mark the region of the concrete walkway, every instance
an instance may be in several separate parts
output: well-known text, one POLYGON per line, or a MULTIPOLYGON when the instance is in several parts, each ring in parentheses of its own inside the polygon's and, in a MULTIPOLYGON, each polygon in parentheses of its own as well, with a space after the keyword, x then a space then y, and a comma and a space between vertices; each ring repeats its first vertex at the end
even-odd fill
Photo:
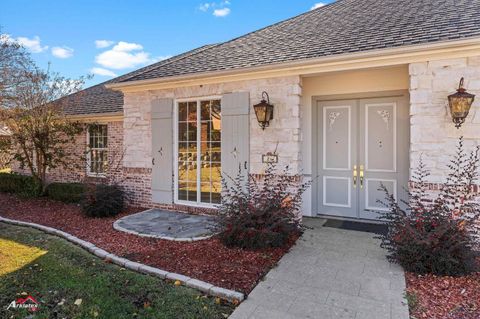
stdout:
POLYGON ((373 238, 374 234, 333 228, 321 227, 324 222, 320 219, 307 219, 306 224, 315 228, 306 231, 295 247, 281 259, 279 266, 270 271, 265 278, 236 310, 230 319, 263 318, 287 319, 294 318, 336 319, 348 318, 359 319, 408 319, 409 315, 404 296, 405 283, 404 272, 399 266, 390 264, 386 259, 384 250, 379 247, 379 240, 373 238))

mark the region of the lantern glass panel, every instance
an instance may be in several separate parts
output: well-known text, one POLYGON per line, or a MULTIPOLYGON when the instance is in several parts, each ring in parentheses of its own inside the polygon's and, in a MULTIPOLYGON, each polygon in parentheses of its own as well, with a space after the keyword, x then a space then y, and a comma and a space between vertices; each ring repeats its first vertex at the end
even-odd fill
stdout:
POLYGON ((267 108, 266 104, 262 103, 260 104, 255 106, 255 111, 257 118, 258 122, 264 123, 266 121, 267 117, 267 108))

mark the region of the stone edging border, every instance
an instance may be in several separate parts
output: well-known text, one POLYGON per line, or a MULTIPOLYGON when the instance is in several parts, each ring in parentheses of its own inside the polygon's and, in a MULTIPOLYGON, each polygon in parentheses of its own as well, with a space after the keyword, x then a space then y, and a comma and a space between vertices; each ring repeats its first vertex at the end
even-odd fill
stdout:
POLYGON ((215 286, 206 282, 186 276, 180 274, 168 272, 158 268, 153 267, 140 263, 131 261, 127 259, 117 256, 106 251, 89 242, 83 240, 70 234, 54 228, 38 224, 26 222, 5 218, 0 216, 0 222, 3 222, 14 225, 31 227, 62 238, 77 245, 98 257, 103 259, 107 259, 112 263, 133 271, 155 276, 164 279, 179 281, 186 287, 193 288, 203 292, 209 295, 226 299, 226 300, 240 302, 245 299, 245 295, 239 292, 215 286))
MULTIPOLYGON (((205 240, 210 238, 216 235, 217 234, 208 235, 210 236, 192 237, 174 237, 162 236, 146 234, 143 234, 135 231, 129 230, 119 225, 119 222, 123 219, 121 218, 114 222, 113 227, 116 230, 127 233, 142 237, 160 239, 181 242, 191 242, 205 240)), ((155 209, 150 209, 145 211, 143 211, 132 215, 124 216, 127 217, 132 216, 137 214, 144 213, 155 209)))

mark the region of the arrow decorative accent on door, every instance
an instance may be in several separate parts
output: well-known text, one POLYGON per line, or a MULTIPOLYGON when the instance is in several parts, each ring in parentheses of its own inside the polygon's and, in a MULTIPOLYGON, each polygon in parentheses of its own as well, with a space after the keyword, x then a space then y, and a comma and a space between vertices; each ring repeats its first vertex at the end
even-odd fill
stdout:
POLYGON ((237 158, 238 154, 239 156, 239 151, 238 153, 236 146, 233 151, 230 153, 235 157, 233 158, 237 158))

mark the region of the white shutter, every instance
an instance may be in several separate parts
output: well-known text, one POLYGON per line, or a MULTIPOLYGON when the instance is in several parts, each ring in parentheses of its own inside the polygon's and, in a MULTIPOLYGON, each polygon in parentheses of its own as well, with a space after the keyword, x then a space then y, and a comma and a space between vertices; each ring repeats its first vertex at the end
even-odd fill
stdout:
POLYGON ((249 92, 237 92, 226 94, 222 97, 221 106, 221 111, 222 127, 221 136, 222 158, 221 162, 222 168, 222 173, 228 183, 229 179, 227 175, 234 179, 237 177, 240 169, 245 181, 248 178, 250 154, 250 141, 249 137, 250 129, 249 113, 250 109, 249 92))
POLYGON ((173 99, 154 99, 151 103, 151 118, 152 140, 152 201, 155 203, 172 204, 173 200, 173 165, 174 161, 173 154, 173 99))

